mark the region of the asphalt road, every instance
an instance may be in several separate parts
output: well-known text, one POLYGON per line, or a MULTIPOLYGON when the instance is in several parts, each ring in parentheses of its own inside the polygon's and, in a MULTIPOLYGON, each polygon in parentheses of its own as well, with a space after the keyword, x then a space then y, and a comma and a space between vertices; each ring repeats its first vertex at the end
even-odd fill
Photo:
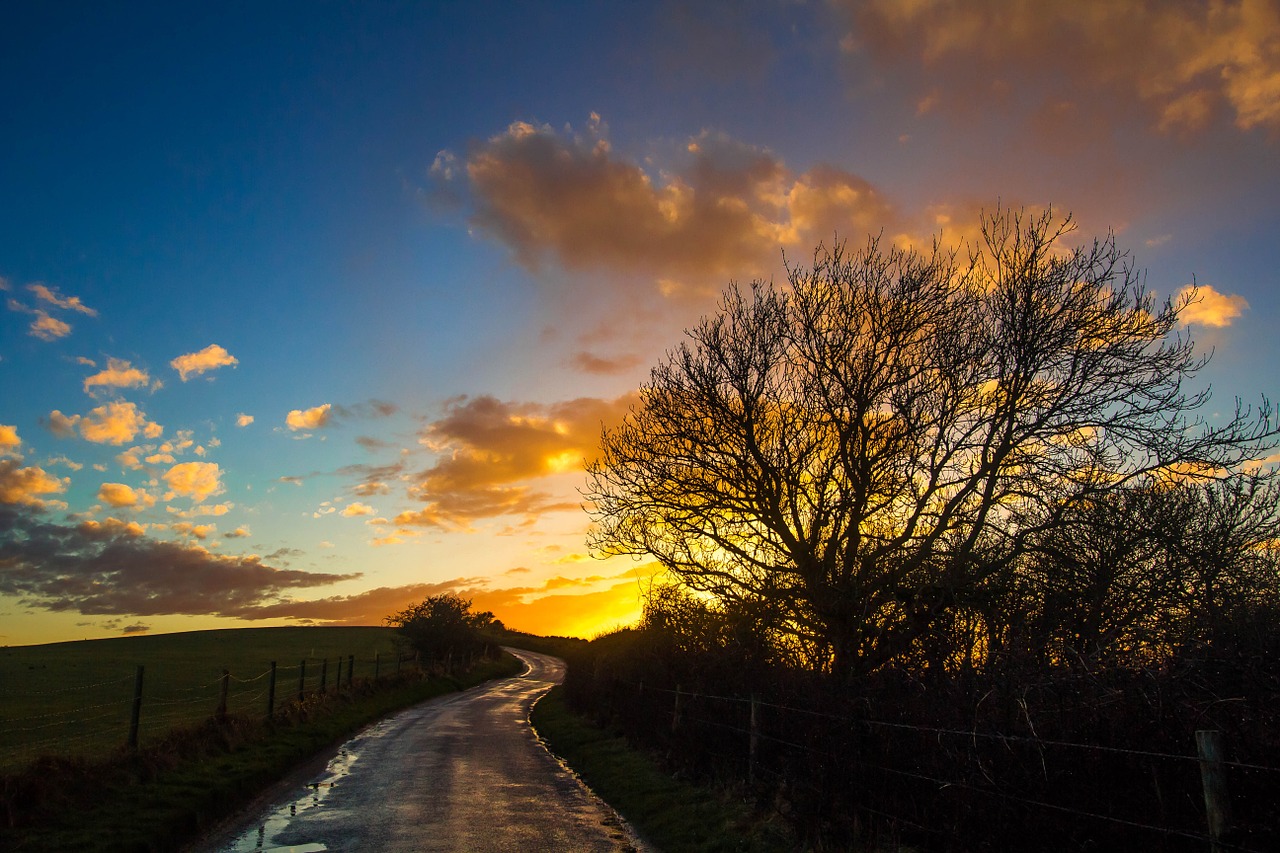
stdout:
POLYGON ((527 721, 533 703, 564 677, 562 660, 526 651, 510 650, 528 664, 524 675, 489 683, 415 706, 370 726, 338 748, 321 771, 300 772, 275 789, 283 793, 259 805, 191 849, 203 853, 231 851, 387 851, 646 851, 624 822, 543 747, 527 721))

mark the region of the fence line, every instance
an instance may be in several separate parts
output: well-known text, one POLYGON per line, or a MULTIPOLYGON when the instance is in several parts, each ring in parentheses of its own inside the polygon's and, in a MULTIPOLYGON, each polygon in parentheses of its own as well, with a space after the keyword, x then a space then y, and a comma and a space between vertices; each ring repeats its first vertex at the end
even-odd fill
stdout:
POLYGON ((0 693, 0 770, 11 770, 40 754, 100 754, 123 745, 136 749, 139 725, 150 740, 177 726, 194 724, 223 713, 274 716, 307 701, 312 696, 345 692, 356 684, 393 678, 405 672, 420 671, 415 654, 398 653, 393 668, 390 657, 378 652, 366 659, 347 654, 336 658, 341 664, 340 674, 326 672, 330 658, 303 659, 299 664, 273 665, 254 676, 243 677, 227 672, 210 681, 193 685, 155 685, 144 681, 141 674, 126 676, 55 689, 0 693), (4 714, 7 707, 16 710, 48 697, 84 695, 93 690, 116 693, 116 698, 37 713, 4 714))
MULTIPOLYGON (((1086 744, 1027 736, 974 730, 945 728, 887 721, 843 714, 836 714, 757 700, 760 707, 815 716, 842 722, 862 724, 871 727, 889 728, 988 740, 1016 742, 1037 745, 1061 747, 1116 754, 1196 762, 1201 760, 1199 756, 1110 746, 1099 744, 1086 744)), ((708 699, 749 705, 753 700, 749 697, 726 696, 700 693, 687 690, 675 690, 619 680, 620 683, 648 691, 679 695, 683 700, 708 699)), ((1230 767, 1280 773, 1280 768, 1223 759, 1221 763, 1230 767)), ((741 734, 750 734, 749 730, 733 729, 741 734)), ((726 728, 725 723, 712 723, 726 728)))
MULTIPOLYGON (((1059 747, 1105 754, 1197 763, 1205 780, 1227 767, 1280 774, 1280 768, 1257 763, 1221 759, 1219 745, 1209 752, 1200 743, 1204 741, 1220 742, 1219 732, 1197 732, 1197 755, 1192 755, 953 728, 872 719, 856 715, 825 712, 767 701, 754 694, 748 697, 703 693, 678 686, 673 689, 616 678, 610 679, 615 685, 634 688, 642 698, 647 694, 665 694, 670 700, 670 730, 673 735, 686 726, 723 730, 741 736, 747 745, 739 755, 728 755, 704 741, 699 748, 708 757, 747 765, 746 778, 750 781, 762 772, 777 780, 802 784, 807 780, 790 778, 758 764, 756 743, 766 741, 788 749, 829 758, 839 758, 835 752, 806 743, 799 743, 762 731, 757 708, 776 710, 778 720, 793 712, 853 725, 864 725, 869 730, 882 729, 919 732, 940 737, 945 735, 1005 744, 1017 743, 1037 747, 1059 747), (717 718, 709 705, 719 702, 750 709, 749 727, 735 721, 734 715, 717 718)), ((1223 837, 1227 827, 1217 813, 1230 814, 1230 808, 1220 774, 1214 791, 1208 781, 1202 781, 1209 832, 1205 833, 1124 818, 1004 791, 979 760, 978 768, 992 787, 874 763, 856 757, 855 766, 938 785, 939 789, 958 788, 1020 804, 1104 822, 1131 829, 1201 842, 1211 846, 1213 850, 1257 850, 1230 842, 1223 837)), ((864 806, 860 801, 856 808, 935 833, 904 817, 864 806)))

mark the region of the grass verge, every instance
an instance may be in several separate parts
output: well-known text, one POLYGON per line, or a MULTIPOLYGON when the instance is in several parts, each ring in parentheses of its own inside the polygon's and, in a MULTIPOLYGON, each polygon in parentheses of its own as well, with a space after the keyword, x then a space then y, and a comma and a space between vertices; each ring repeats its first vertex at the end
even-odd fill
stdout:
POLYGON ((654 759, 631 748, 624 738, 598 727, 566 707, 561 687, 556 687, 534 706, 531 720, 540 736, 596 793, 618 811, 647 841, 667 853, 700 853, 788 851, 798 849, 798 843, 781 821, 764 820, 738 798, 673 778, 654 759))
POLYGON ((501 661, 481 663, 465 676, 356 683, 351 690, 310 699, 301 706, 292 706, 270 721, 241 717, 211 720, 133 753, 96 761, 59 758, 40 759, 21 772, 0 778, 0 793, 7 811, 8 827, 0 830, 0 850, 20 852, 74 850, 78 853, 127 853, 175 850, 230 814, 296 767, 363 726, 404 707, 495 678, 517 675, 524 665, 505 653, 501 661))

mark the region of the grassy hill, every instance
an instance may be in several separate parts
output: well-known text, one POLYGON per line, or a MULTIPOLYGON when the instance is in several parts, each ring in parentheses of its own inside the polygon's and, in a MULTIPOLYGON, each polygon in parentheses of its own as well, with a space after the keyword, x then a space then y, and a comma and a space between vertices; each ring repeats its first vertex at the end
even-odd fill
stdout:
POLYGON ((176 727, 192 725, 212 715, 220 702, 222 670, 229 670, 228 712, 265 714, 271 661, 277 661, 277 703, 297 695, 302 674, 308 693, 318 688, 323 669, 329 689, 335 685, 340 661, 345 684, 353 656, 356 678, 373 676, 376 665, 384 676, 396 667, 393 629, 382 627, 270 627, 186 632, 0 648, 0 770, 13 769, 42 754, 96 758, 115 750, 127 740, 138 665, 144 667, 143 694, 139 731, 140 744, 154 742, 176 727))

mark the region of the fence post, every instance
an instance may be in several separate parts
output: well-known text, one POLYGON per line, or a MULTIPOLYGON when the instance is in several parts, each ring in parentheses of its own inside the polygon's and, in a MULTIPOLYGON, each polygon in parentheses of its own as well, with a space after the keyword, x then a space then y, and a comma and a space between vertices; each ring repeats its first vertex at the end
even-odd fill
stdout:
POLYGON ((749 785, 755 786, 757 772, 758 748, 759 733, 758 722, 758 695, 752 692, 750 702, 750 724, 748 777, 749 785))
POLYGON ((300 661, 298 689, 298 700, 299 704, 303 703, 305 690, 306 664, 306 660, 305 658, 300 661))
POLYGON ((677 731, 680 722, 681 700, 681 687, 677 683, 675 691, 675 696, 671 726, 671 730, 673 733, 677 731))
POLYGON ((136 671, 135 685, 127 747, 135 750, 138 745, 138 737, 143 685, 144 665, 138 665, 136 671))
POLYGON ((380 663, 380 652, 375 652, 375 661, 374 659, 375 669, 374 680, 377 681, 379 677, 380 663))
POLYGON ((348 666, 347 683, 349 688, 353 685, 354 662, 354 655, 348 655, 348 666))
POLYGON ((403 656, 403 653, 397 650, 396 661, 396 672, 397 676, 400 673, 403 656))
POLYGON ((1211 730, 1197 730, 1195 735, 1211 845, 1211 850, 1217 853, 1222 849, 1220 843, 1229 828, 1231 820, 1230 805, 1226 785, 1226 775, 1223 763, 1223 744, 1221 731, 1211 730))
POLYGON ((340 691, 342 684, 342 672, 343 660, 340 655, 337 658, 337 665, 335 683, 335 690, 340 691))
POLYGON ((230 677, 229 670, 223 669, 222 673, 219 703, 217 708, 216 715, 219 719, 225 718, 227 713, 229 686, 230 677))
POLYGON ((324 694, 327 692, 327 658, 322 660, 320 679, 319 693, 324 694))
POLYGON ((270 672, 268 692, 267 713, 267 718, 272 719, 274 712, 277 672, 277 665, 276 661, 270 661, 270 672))

